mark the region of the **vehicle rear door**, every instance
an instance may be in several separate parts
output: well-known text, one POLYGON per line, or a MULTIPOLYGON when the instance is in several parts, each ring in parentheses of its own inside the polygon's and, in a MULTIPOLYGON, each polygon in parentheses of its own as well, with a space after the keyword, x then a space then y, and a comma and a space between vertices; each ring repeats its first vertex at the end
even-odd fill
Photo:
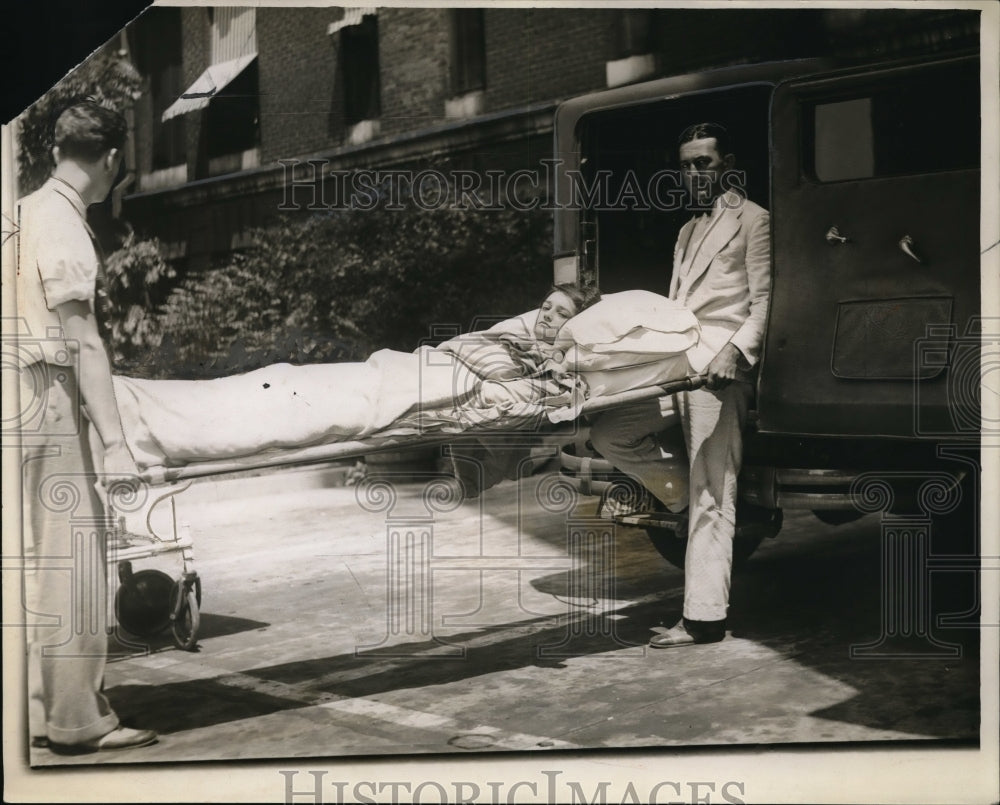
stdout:
POLYGON ((920 438, 979 433, 980 191, 980 89, 977 57, 826 75, 783 83, 776 88, 771 107, 773 285, 758 398, 759 430, 772 433, 920 438))

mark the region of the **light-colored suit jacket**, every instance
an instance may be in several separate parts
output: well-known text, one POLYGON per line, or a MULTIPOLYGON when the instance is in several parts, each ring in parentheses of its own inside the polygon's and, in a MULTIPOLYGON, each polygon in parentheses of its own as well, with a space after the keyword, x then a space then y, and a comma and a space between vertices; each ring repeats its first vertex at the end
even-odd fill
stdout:
POLYGON ((701 327, 700 342, 687 352, 693 371, 703 372, 727 342, 732 342, 747 360, 741 375, 745 380, 752 377, 750 370, 759 361, 767 315, 771 273, 769 215, 767 210, 729 190, 719 202, 721 207, 712 214, 718 218, 704 239, 682 283, 680 269, 688 248, 697 248, 697 243, 690 243, 694 222, 694 218, 682 227, 675 248, 669 297, 683 303, 697 318, 701 327))

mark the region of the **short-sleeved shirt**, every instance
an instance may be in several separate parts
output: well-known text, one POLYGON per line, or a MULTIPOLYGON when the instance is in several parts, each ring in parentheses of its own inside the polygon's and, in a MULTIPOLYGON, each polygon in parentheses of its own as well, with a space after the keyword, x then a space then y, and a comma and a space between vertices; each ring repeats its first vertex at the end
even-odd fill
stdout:
POLYGON ((99 262, 86 220, 86 205, 77 191, 68 184, 51 177, 40 189, 22 199, 19 205, 19 265, 17 277, 17 297, 18 317, 24 320, 20 329, 19 349, 22 361, 27 365, 41 361, 58 365, 72 365, 71 357, 65 343, 60 320, 56 310, 58 305, 75 300, 89 303, 92 312, 99 262))

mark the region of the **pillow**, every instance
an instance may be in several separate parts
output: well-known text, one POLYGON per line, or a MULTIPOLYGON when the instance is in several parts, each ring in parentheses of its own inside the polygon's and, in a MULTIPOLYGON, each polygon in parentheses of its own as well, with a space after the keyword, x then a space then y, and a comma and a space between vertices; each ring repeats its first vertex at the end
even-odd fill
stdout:
POLYGON ((668 357, 662 357, 657 361, 638 364, 631 364, 579 372, 579 376, 587 383, 587 397, 610 395, 634 389, 663 384, 672 381, 683 379, 692 372, 685 353, 668 357))
POLYGON ((699 328, 697 320, 681 303, 647 291, 634 290, 605 295, 600 301, 572 318, 561 330, 559 342, 567 341, 595 352, 626 352, 630 353, 671 354, 685 350, 697 341, 699 328))
POLYGON ((641 337, 642 343, 638 346, 645 347, 648 351, 629 351, 630 341, 624 340, 618 344, 598 345, 599 350, 589 348, 585 346, 573 345, 566 349, 564 353, 563 363, 565 370, 578 372, 611 369, 620 369, 628 366, 657 362, 667 358, 682 354, 686 354, 687 350, 698 343, 698 334, 695 329, 684 333, 670 334, 648 331, 641 337))
POLYGON ((700 330, 696 317, 680 303, 647 291, 635 290, 606 295, 598 302, 569 321, 560 332, 558 345, 564 347, 565 354, 561 367, 563 371, 578 374, 586 384, 589 396, 607 395, 681 379, 691 372, 686 352, 699 342, 700 330))

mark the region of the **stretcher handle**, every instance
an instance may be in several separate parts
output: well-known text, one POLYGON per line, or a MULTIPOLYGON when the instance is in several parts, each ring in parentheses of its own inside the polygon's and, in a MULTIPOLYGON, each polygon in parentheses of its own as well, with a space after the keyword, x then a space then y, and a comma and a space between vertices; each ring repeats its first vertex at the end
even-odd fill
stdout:
POLYGON ((660 384, 626 391, 611 395, 595 397, 583 403, 582 408, 582 413, 594 413, 617 407, 639 402, 685 391, 692 391, 704 387, 707 382, 707 376, 703 374, 696 374, 681 379, 660 384))

